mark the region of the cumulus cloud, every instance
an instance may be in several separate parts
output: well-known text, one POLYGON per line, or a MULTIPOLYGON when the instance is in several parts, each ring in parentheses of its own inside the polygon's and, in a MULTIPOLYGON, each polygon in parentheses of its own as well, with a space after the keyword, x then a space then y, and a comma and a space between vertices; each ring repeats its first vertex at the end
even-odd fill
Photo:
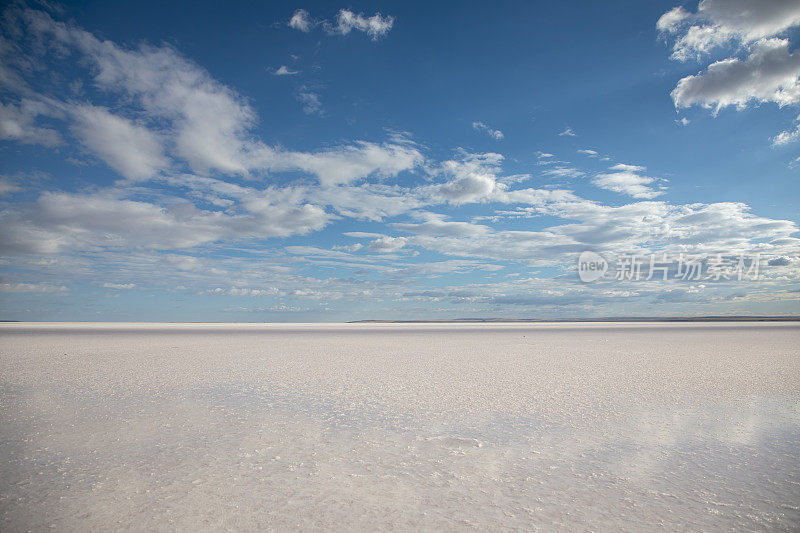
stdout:
POLYGON ((149 179, 159 171, 169 165, 169 161, 165 155, 162 146, 162 141, 156 134, 126 118, 112 114, 106 108, 89 105, 78 105, 71 112, 74 117, 73 131, 84 146, 124 177, 133 180, 149 179))
POLYGON ((498 185, 493 174, 470 171, 464 172, 458 171, 461 175, 455 179, 444 184, 438 188, 439 193, 445 198, 450 201, 457 204, 471 202, 488 197, 495 189, 498 185))
POLYGON ((497 129, 493 129, 484 123, 479 121, 477 122, 473 122, 472 126, 474 130, 485 133, 496 140, 503 140, 504 136, 503 132, 497 129))
POLYGON ((677 107, 688 107, 695 105, 719 110, 732 105, 742 109, 752 102, 758 103, 773 102, 781 106, 800 103, 800 52, 789 52, 789 41, 784 39, 771 39, 760 41, 754 44, 750 53, 745 59, 731 58, 712 63, 705 72, 681 79, 671 95, 677 107))
POLYGON ((563 131, 558 134, 560 136, 577 136, 577 135, 573 130, 571 127, 566 127, 563 131))
MULTIPOLYGON (((677 109, 696 105, 712 109, 715 114, 725 107, 732 106, 742 110, 752 104, 774 103, 781 107, 800 104, 800 52, 793 51, 787 36, 790 29, 800 26, 800 3, 786 0, 701 0, 695 14, 678 7, 663 14, 656 24, 658 30, 665 36, 674 37, 672 58, 683 62, 691 58, 700 60, 718 48, 725 50, 729 57, 711 63, 705 71, 682 78, 670 94, 677 109)), ((792 131, 779 132, 773 139, 773 144, 784 144, 794 139, 792 131)), ((684 118, 678 122, 686 126, 689 121, 684 118)))
POLYGON ((783 34, 789 29, 800 24, 800 6, 797 2, 782 0, 703 0, 699 3, 697 12, 693 14, 688 12, 681 7, 674 8, 663 14, 657 22, 657 29, 662 32, 679 36, 673 46, 673 58, 682 61, 708 53, 717 47, 725 45, 733 41, 744 45, 783 34))
POLYGON ((475 202, 489 199, 494 192, 505 189, 506 185, 497 181, 498 166, 503 157, 498 154, 470 154, 462 153, 462 159, 445 161, 441 164, 440 172, 449 178, 447 182, 426 188, 427 193, 432 197, 456 204, 475 202))
MULTIPOLYGON (((522 177, 502 175, 503 155, 459 152, 449 161, 434 160, 406 134, 389 133, 386 142, 347 141, 305 151, 265 144, 257 137, 257 117, 246 98, 212 78, 210 74, 169 46, 123 47, 41 14, 27 14, 22 28, 58 52, 57 61, 90 89, 61 104, 29 91, 23 99, 17 94, 7 116, 30 118, 25 128, 48 128, 57 123, 118 174, 138 183, 120 182, 85 193, 36 190, 26 183, 25 203, 16 203, 0 211, 0 254, 31 269, 35 258, 12 254, 58 255, 58 264, 43 263, 35 268, 65 271, 75 265, 85 272, 126 268, 124 282, 104 284, 112 291, 150 285, 155 273, 171 287, 189 285, 200 293, 317 299, 395 297, 410 277, 442 272, 493 271, 503 267, 480 261, 563 267, 574 264, 574 253, 587 249, 626 251, 762 252, 778 267, 782 258, 794 258, 799 245, 794 222, 754 216, 745 204, 703 204, 673 205, 651 199, 662 192, 660 180, 646 176, 644 166, 619 164, 593 179, 600 185, 641 200, 614 207, 587 200, 568 190, 516 188, 522 177), (332 248, 293 247, 274 239, 318 231, 345 217, 350 229, 372 229, 344 234, 365 241, 332 248), (391 282, 299 276, 299 262, 384 274, 391 282), (421 248, 458 258, 427 264, 406 262, 413 254, 392 252, 421 248), (500 219, 540 217, 537 231, 522 223, 511 231, 500 219), (483 202, 483 208, 458 209, 453 206, 483 202), (384 220, 395 236, 371 232, 380 231, 384 220), (114 141, 136 149, 121 154, 114 141), (449 214, 432 213, 437 205, 449 214), (99 94, 96 104, 84 99, 99 94)), ((506 286, 506 292, 480 301, 498 304, 586 301, 573 294, 518 295, 518 287, 506 286)), ((543 177, 584 177, 584 171, 537 151, 539 162, 554 161, 543 177)), ((679 13, 663 23, 663 32, 695 23, 679 13)), ((449 297, 478 302, 480 293, 452 290, 449 297)), ((0 178, 0 194, 12 194, 20 182, 0 178)), ((355 15, 351 30, 373 35, 355 15)), ((774 270, 787 277, 795 271, 794 263, 774 270)), ((8 282, 2 291, 21 290, 27 286, 8 282)), ((29 143, 24 134, 11 140, 29 143)), ((306 15, 310 32, 315 22, 306 15)), ((113 278, 96 276, 90 282, 113 278)))
POLYGON ((398 251, 406 245, 406 238, 402 237, 397 237, 383 236, 370 242, 366 247, 370 250, 382 253, 392 253, 398 251))

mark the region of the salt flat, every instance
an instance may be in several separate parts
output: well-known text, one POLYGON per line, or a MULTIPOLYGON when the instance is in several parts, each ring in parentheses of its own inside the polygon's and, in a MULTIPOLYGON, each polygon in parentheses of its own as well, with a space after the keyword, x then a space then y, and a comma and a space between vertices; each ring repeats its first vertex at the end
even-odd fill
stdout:
POLYGON ((0 531, 55 530, 418 530, 505 529, 583 531, 710 530, 798 530, 800 523, 800 323, 350 324, 0 324, 0 531))

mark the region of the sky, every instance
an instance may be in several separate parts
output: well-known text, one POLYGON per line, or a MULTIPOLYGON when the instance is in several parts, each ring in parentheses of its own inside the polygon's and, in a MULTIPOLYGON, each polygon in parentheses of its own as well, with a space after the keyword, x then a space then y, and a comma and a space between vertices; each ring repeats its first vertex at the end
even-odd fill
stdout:
POLYGON ((478 317, 545 318, 632 316, 800 315, 800 184, 800 0, 706 0, 685 2, 373 2, 365 3, 147 2, 5 3, 0 30, 0 316, 1 320, 323 322, 375 319, 432 319, 478 317))

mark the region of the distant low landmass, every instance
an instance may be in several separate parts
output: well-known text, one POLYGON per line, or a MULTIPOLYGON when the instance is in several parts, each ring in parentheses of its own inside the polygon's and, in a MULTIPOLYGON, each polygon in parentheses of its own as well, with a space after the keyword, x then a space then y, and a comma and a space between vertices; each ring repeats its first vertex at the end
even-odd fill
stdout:
POLYGON ((538 318, 470 318, 436 319, 400 320, 388 320, 374 319, 352 321, 348 323, 448 323, 471 322, 479 323, 490 322, 657 322, 661 322, 726 321, 800 321, 800 316, 702 316, 698 317, 611 317, 589 318, 556 318, 552 319, 538 318))

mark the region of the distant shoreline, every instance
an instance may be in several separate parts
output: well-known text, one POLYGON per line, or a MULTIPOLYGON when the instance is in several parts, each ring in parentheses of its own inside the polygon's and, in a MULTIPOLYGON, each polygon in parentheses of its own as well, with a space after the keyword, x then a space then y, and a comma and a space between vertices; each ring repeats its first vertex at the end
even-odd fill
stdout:
POLYGON ((340 324, 446 324, 515 323, 520 324, 529 323, 533 324, 556 323, 640 323, 670 322, 675 323, 688 322, 800 322, 800 316, 700 316, 698 317, 609 317, 587 318, 466 318, 444 319, 412 319, 404 320, 376 319, 356 320, 344 322, 270 322, 266 321, 238 322, 169 321, 151 322, 121 321, 47 321, 0 320, 0 324, 89 324, 122 325, 126 324, 175 325, 277 325, 300 324, 308 326, 318 325, 322 326, 340 324))
POLYGON ((800 321, 800 316, 703 316, 699 317, 611 317, 589 318, 559 318, 545 319, 531 318, 527 319, 513 318, 468 318, 446 319, 392 320, 373 319, 352 321, 347 323, 481 323, 504 322, 524 323, 555 322, 692 322, 727 321, 731 322, 744 321, 800 321))

